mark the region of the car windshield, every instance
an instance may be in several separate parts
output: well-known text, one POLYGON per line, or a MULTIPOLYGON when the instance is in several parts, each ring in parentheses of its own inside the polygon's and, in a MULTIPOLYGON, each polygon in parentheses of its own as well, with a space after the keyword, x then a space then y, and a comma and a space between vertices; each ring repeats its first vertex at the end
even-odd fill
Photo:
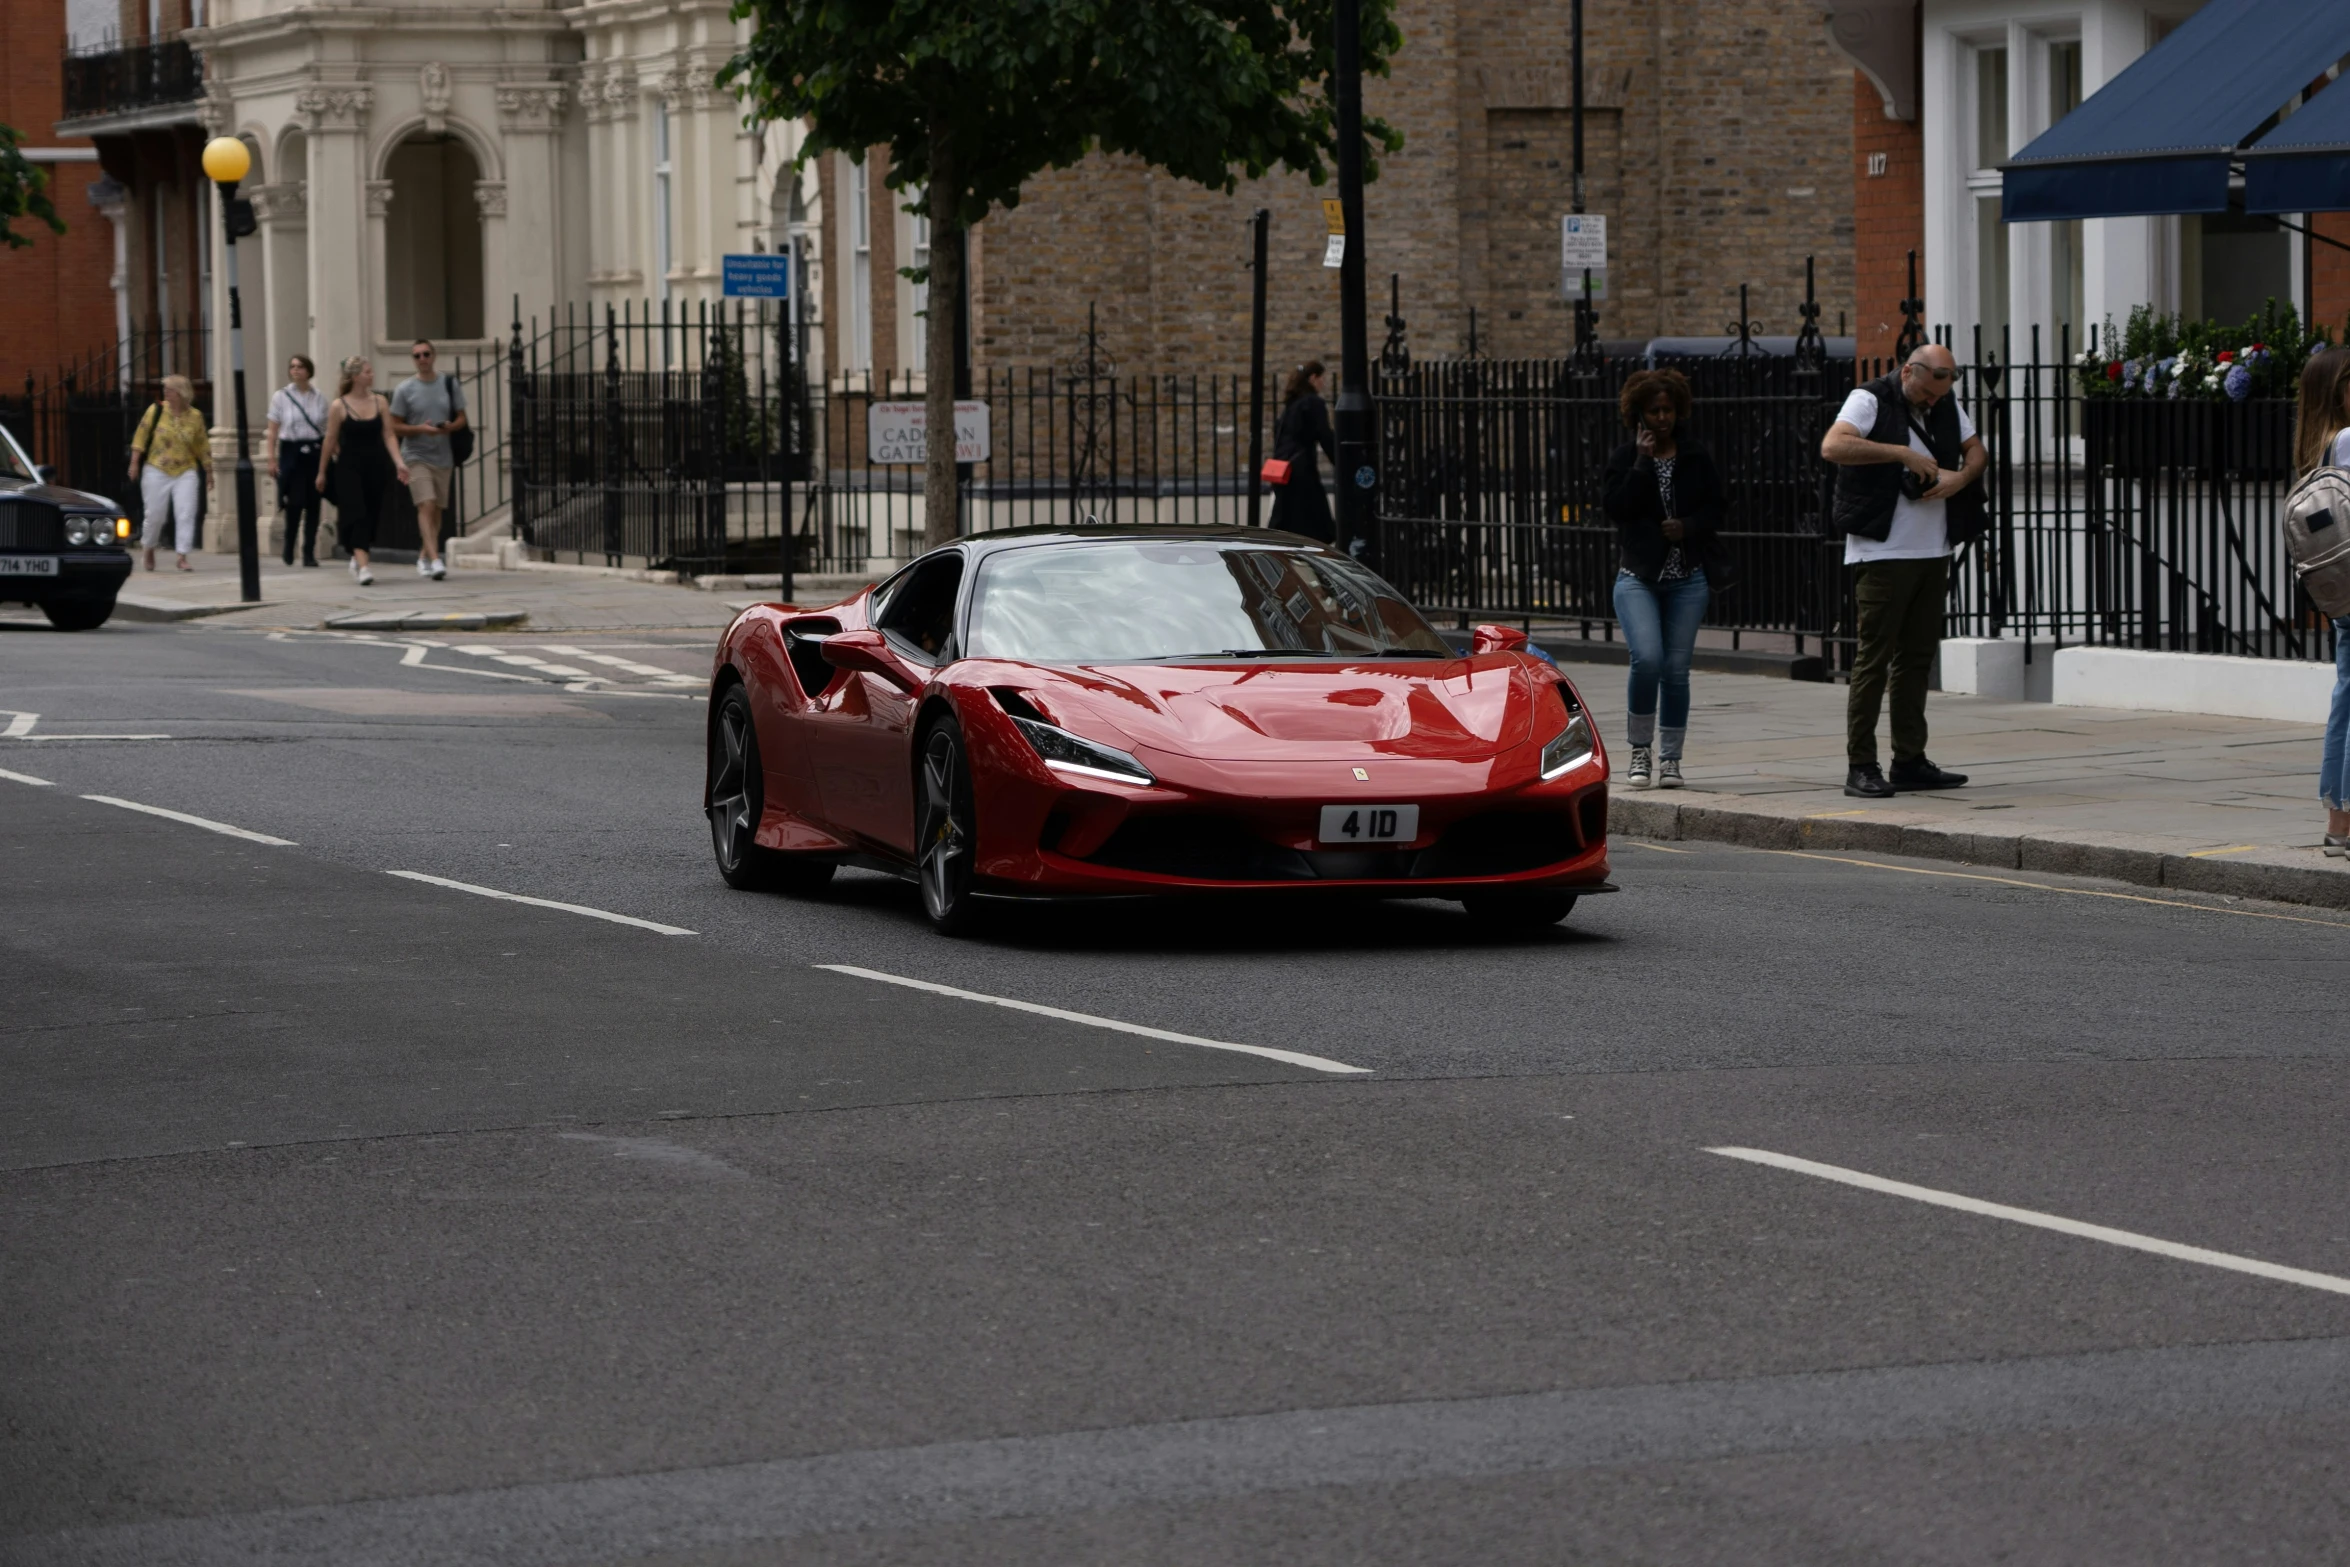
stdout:
POLYGON ((36 468, 17 443, 12 432, 0 426, 0 479, 37 480, 36 468))
POLYGON ((1374 573, 1342 557, 1302 549, 1229 540, 1199 542, 1147 539, 1042 545, 994 552, 985 559, 975 586, 968 654, 1063 665, 1222 657, 1452 657, 1452 651, 1412 607, 1374 573))

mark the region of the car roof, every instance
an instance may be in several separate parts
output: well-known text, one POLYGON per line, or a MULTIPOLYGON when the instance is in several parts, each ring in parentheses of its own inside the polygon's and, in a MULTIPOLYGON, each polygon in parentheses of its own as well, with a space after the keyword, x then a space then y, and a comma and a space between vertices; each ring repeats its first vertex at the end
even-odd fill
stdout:
POLYGON ((1181 540, 1199 542, 1221 541, 1327 551, 1322 541, 1280 530, 1232 525, 1192 524, 1106 524, 1094 523, 1027 526, 968 535, 952 542, 974 556, 999 549, 1060 542, 1099 542, 1129 540, 1181 540))

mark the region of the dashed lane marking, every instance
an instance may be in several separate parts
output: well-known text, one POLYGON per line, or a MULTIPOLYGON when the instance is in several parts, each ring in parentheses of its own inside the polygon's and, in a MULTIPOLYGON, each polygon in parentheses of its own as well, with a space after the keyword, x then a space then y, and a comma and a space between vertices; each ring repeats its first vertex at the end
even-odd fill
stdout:
POLYGON ((12 771, 0 769, 0 778, 26 785, 38 787, 54 787, 51 781, 12 771))
POLYGON ((393 870, 386 873, 392 876, 494 899, 574 914, 643 929, 668 936, 693 936, 699 934, 692 930, 587 906, 519 894, 413 871, 393 870))
POLYGON ((293 841, 182 812, 120 798, 95 794, 84 794, 82 799, 178 822, 228 836, 265 845, 290 847, 297 846, 293 841))
POLYGON ((1713 1147, 1704 1152, 1811 1176, 1859 1188, 1972 1214, 1999 1219, 2170 1258, 2350 1296, 2350 1279, 2169 1241, 2137 1233, 1892 1180, 1845 1168, 1764 1150, 1738 1147, 1713 1147))
POLYGON ((960 999, 1007 1008, 1099 1028, 1195 1047, 1247 1054, 1330 1074, 1367 1075, 1372 1070, 1308 1054, 1268 1047, 1222 1041, 1149 1027, 1118 1020, 846 965, 818 964, 819 969, 960 999))
POLYGON ((2186 901, 2055 885, 2011 877, 1904 866, 1806 851, 1755 850, 1760 852, 1921 876, 1978 881, 2054 893, 2142 903, 2221 915, 2319 925, 2337 929, 2350 928, 2350 921, 2222 907, 2186 901))

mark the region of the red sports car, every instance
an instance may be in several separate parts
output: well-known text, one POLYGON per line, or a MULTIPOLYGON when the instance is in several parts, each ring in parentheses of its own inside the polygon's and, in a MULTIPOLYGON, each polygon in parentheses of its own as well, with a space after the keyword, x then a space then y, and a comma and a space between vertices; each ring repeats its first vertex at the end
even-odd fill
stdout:
POLYGON ((1072 898, 1243 890, 1275 896, 1313 890, 1460 900, 1474 917, 1515 926, 1550 924, 1607 883, 1607 756, 1573 684, 1512 628, 1480 627, 1470 653, 1457 653, 1383 580, 1349 557, 1297 536, 1255 529, 1089 525, 986 533, 928 553, 880 584, 825 610, 755 605, 732 622, 715 653, 705 802, 720 872, 729 885, 812 892, 848 863, 915 879, 929 920, 944 933, 968 928, 989 897, 1072 898))

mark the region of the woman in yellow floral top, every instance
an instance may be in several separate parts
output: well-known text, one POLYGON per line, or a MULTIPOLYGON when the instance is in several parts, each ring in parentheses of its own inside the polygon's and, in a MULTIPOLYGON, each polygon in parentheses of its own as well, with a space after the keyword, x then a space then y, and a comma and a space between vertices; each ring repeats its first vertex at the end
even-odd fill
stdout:
POLYGON ((164 401, 147 409, 134 437, 128 474, 140 483, 145 507, 143 542, 146 570, 156 569, 156 551, 165 521, 174 520, 178 570, 192 570, 187 553, 193 548, 205 466, 209 459, 209 432, 203 415, 191 405, 192 384, 184 376, 172 375, 163 378, 164 401))

